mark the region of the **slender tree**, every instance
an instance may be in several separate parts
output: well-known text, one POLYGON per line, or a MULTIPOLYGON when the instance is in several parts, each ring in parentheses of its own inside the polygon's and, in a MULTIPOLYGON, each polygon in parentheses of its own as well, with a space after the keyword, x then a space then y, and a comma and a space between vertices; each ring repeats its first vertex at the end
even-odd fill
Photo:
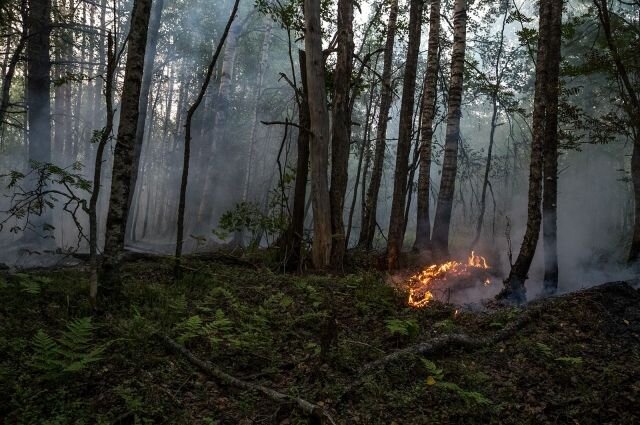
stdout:
POLYGON ((448 256, 450 227, 455 189, 460 131, 461 106, 463 86, 464 63, 466 46, 466 32, 467 10, 466 0, 456 0, 454 8, 454 37, 451 64, 451 78, 448 93, 448 101, 447 124, 445 139, 445 149, 440 186, 432 234, 432 245, 435 255, 440 257, 448 256))
MULTIPOLYGON (((0 94, 0 142, 3 136, 2 131, 6 114, 9 108, 10 97, 10 93, 16 69, 21 56, 22 56, 28 36, 28 29, 27 24, 28 20, 27 13, 27 0, 22 0, 20 10, 23 22, 22 31, 19 35, 19 39, 9 60, 3 78, 2 90, 0 94)), ((10 44, 8 42, 7 53, 8 55, 10 44)))
POLYGON ((100 138, 97 145, 94 169, 93 188, 89 202, 89 249, 90 273, 89 298, 91 306, 95 309, 97 306, 98 284, 98 203, 101 190, 102 171, 104 151, 112 135, 115 112, 113 104, 113 89, 116 66, 116 58, 114 42, 112 34, 109 32, 107 38, 107 70, 105 76, 104 94, 106 109, 106 122, 104 127, 100 133, 100 138))
POLYGON ((609 51, 615 67, 619 79, 622 83, 622 92, 628 105, 626 109, 630 119, 631 124, 635 127, 633 148, 631 160, 631 177, 633 186, 635 210, 634 211, 634 221, 632 237, 628 258, 629 263, 634 263, 640 261, 640 96, 637 92, 634 86, 628 70, 619 51, 619 47, 615 39, 612 29, 608 1, 606 0, 593 0, 602 27, 609 51))
POLYGON ((377 209, 378 197, 382 178, 386 145, 386 136, 390 110, 393 99, 392 72, 395 38, 397 29, 398 0, 391 0, 387 25, 383 61, 382 82, 378 122, 375 141, 375 149, 370 182, 367 191, 358 245, 362 248, 371 249, 377 222, 377 209))
POLYGON ((205 77, 197 97, 188 110, 185 123, 185 133, 183 157, 183 164, 178 208, 177 229, 175 256, 176 261, 175 268, 175 274, 176 278, 180 277, 180 261, 182 254, 184 234, 184 226, 187 186, 188 182, 191 140, 192 122, 195 113, 202 102, 208 87, 220 53, 229 33, 232 24, 235 19, 238 10, 239 0, 235 0, 231 14, 227 22, 226 26, 207 69, 205 77))
POLYGON ((440 0, 432 0, 431 5, 429 23, 429 34, 427 58, 427 67, 424 77, 423 87, 424 93, 422 100, 422 112, 420 134, 420 148, 419 171, 417 195, 417 220, 416 237, 413 249, 420 252, 430 250, 430 183, 433 125, 436 109, 437 85, 439 58, 440 22, 440 0))
POLYGON ((352 67, 354 50, 353 33, 353 0, 338 0, 338 12, 337 61, 334 76, 334 94, 332 110, 331 168, 331 176, 330 199, 331 205, 332 239, 331 267, 335 270, 342 270, 346 247, 345 232, 343 220, 345 195, 348 181, 348 166, 351 130, 350 96, 352 67))
POLYGON ((305 205, 309 165, 310 118, 307 97, 308 92, 306 66, 306 53, 299 49, 298 54, 302 88, 298 96, 300 104, 298 109, 299 123, 297 142, 296 172, 291 219, 286 232, 283 246, 285 269, 292 270, 300 269, 302 260, 302 245, 304 229, 305 205))
POLYGON ((412 138, 413 113, 415 97, 416 77, 421 32, 422 16, 422 0, 411 0, 410 5, 409 34, 404 74, 397 148, 392 203, 387 246, 387 261, 389 269, 396 269, 399 265, 399 258, 404 238, 404 217, 407 187, 408 162, 412 138))
POLYGON ((544 289, 547 294, 552 294, 557 291, 559 274, 557 244, 557 210, 558 196, 557 192, 558 170, 558 114, 559 80, 561 53, 561 41, 563 0, 552 1, 550 14, 549 45, 547 64, 548 71, 547 94, 547 101, 545 115, 544 142, 543 151, 543 179, 542 210, 543 241, 544 255, 544 289))
POLYGON ((526 290, 524 284, 528 276, 529 269, 534 256, 539 236, 541 224, 541 206, 543 175, 543 150, 545 134, 545 119, 548 97, 548 77, 549 69, 548 65, 550 44, 550 34, 552 18, 552 3, 558 0, 541 0, 539 10, 539 31, 536 61, 536 76, 533 118, 533 139, 531 143, 531 151, 529 181, 527 223, 525 234, 516 262, 512 265, 509 275, 504 283, 504 287, 498 297, 519 303, 526 301, 526 290))
POLYGON ((487 191, 490 183, 489 179, 491 170, 496 129, 498 125, 499 109, 499 100, 498 98, 500 93, 503 74, 501 70, 501 62, 504 49, 504 42, 507 19, 509 15, 508 10, 505 10, 502 22, 494 65, 495 84, 490 89, 490 98, 492 106, 492 112, 490 124, 490 133, 482 187, 480 199, 480 212, 477 220, 475 236, 471 244, 472 251, 479 241, 481 236, 486 208, 487 191))
POLYGON ((120 267, 121 257, 124 251, 126 226, 129 207, 129 193, 131 189, 131 178, 135 165, 134 158, 135 139, 139 114, 140 95, 151 6, 151 0, 135 0, 132 11, 122 96, 120 110, 120 118, 115 149, 110 198, 107 218, 104 253, 100 281, 102 287, 113 289, 120 284, 120 267))
MULTIPOLYGON (((128 203, 131 205, 136 198, 135 195, 140 165, 140 159, 142 151, 150 93, 154 71, 154 65, 157 49, 162 12, 164 7, 164 0, 155 0, 152 8, 149 26, 149 30, 147 44, 144 61, 144 71, 142 81, 140 97, 139 116, 135 137, 134 158, 134 167, 132 177, 130 194, 128 203)), ((135 216, 131 215, 128 221, 130 229, 134 229, 135 216)))

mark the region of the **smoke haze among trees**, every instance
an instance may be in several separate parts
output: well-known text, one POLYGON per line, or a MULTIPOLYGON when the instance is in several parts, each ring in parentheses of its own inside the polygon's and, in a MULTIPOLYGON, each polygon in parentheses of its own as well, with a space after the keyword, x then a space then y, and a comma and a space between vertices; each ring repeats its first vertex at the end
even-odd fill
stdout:
POLYGON ((54 263, 65 253, 87 253, 93 237, 103 279, 110 263, 118 264, 123 249, 180 255, 212 249, 277 248, 282 270, 328 269, 343 272, 350 252, 375 250, 391 270, 466 255, 473 249, 490 259, 507 283, 505 296, 516 298, 527 277, 535 288, 569 290, 628 273, 640 254, 640 63, 640 6, 637 2, 579 1, 445 1, 319 2, 241 1, 215 0, 82 0, 3 0, 0 10, 0 70, 2 93, 0 108, 1 241, 0 261, 21 265, 54 263), (90 197, 95 188, 96 232, 90 231, 90 197), (559 277, 549 274, 552 262, 558 263, 559 277), (99 180, 94 179, 96 163, 102 164, 99 180))

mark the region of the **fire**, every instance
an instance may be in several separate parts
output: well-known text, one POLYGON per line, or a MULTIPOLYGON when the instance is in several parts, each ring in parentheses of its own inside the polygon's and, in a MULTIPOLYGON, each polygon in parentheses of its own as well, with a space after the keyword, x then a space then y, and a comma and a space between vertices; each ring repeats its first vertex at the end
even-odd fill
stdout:
POLYGON ((484 271, 490 268, 485 258, 477 255, 472 251, 466 262, 453 260, 440 264, 431 265, 419 272, 415 274, 408 279, 409 292, 408 305, 418 308, 426 306, 434 297, 433 291, 435 286, 442 283, 448 283, 458 280, 467 280, 475 278, 482 280, 485 286, 490 284, 490 279, 484 271))

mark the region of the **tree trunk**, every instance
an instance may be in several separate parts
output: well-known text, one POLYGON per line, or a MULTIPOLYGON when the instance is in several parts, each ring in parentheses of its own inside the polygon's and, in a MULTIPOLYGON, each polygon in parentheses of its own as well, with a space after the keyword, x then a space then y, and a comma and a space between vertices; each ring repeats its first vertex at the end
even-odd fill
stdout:
POLYGON ((184 233, 184 226, 187 186, 188 182, 191 136, 191 125, 193 117, 203 99, 210 82, 216 63, 230 30, 232 24, 236 16, 239 0, 235 0, 233 8, 221 38, 217 46, 211 61, 209 64, 205 77, 198 95, 194 102, 188 110, 185 125, 185 141, 183 159, 183 163, 180 190, 177 219, 177 227, 175 257, 176 261, 174 273, 176 278, 179 278, 181 274, 180 267, 180 261, 182 253, 184 233))
POLYGON ((299 50, 299 62, 302 88, 302 92, 300 96, 299 117, 299 125, 297 143, 296 175, 291 220, 288 227, 285 238, 285 246, 284 250, 285 258, 285 269, 290 270, 301 269, 302 252, 301 254, 304 229, 305 207, 306 191, 308 179, 309 161, 309 143, 310 135, 308 130, 310 126, 309 108, 307 99, 308 87, 307 89, 306 55, 303 50, 299 50))
POLYGON ((330 193, 332 236, 331 261, 331 269, 338 271, 342 271, 346 247, 344 220, 344 203, 348 180, 348 168, 351 134, 351 119, 350 96, 354 49, 353 32, 353 0, 338 0, 337 45, 337 59, 334 77, 334 95, 332 109, 331 169, 331 182, 330 193))
POLYGON ((422 113, 420 133, 421 137, 419 172, 417 194, 417 204, 416 237, 413 249, 419 252, 431 250, 430 237, 430 182, 433 123, 436 110, 437 88, 437 81, 439 61, 440 13, 440 0, 433 0, 431 4, 429 23, 429 36, 427 58, 427 68, 425 73, 423 86, 424 94, 422 100, 422 113))
POLYGON ((447 126, 445 140, 445 149, 441 181, 432 235, 432 247, 436 256, 443 257, 448 255, 449 236, 457 169, 458 144, 460 135, 461 104, 462 98, 464 65, 466 42, 466 31, 467 9, 466 0, 456 0, 454 8, 454 41, 452 53, 450 86, 448 96, 447 126))
MULTIPOLYGON (((2 129, 6 114, 8 110, 10 99, 10 92, 16 68, 25 46, 27 39, 28 30, 26 25, 23 25, 22 32, 19 37, 18 42, 8 62, 5 73, 3 77, 2 91, 0 95, 0 145, 1 147, 2 129)), ((21 14, 25 23, 27 16, 27 0, 22 0, 21 7, 21 14)), ((7 41, 7 56, 10 49, 11 43, 7 41)))
POLYGON ((543 240, 544 252, 544 289, 546 294, 553 294, 557 291, 559 274, 558 265, 557 240, 557 203, 558 199, 557 192, 558 168, 558 113, 559 77, 561 54, 561 34, 563 1, 554 1, 551 6, 551 17, 549 37, 549 49, 547 63, 548 72, 546 116, 545 125, 545 136, 543 150, 543 171, 544 179, 542 201, 543 240))
POLYGON ((504 288, 498 296, 519 303, 526 301, 526 291, 524 283, 528 276, 529 269, 534 256, 540 232, 543 161, 543 147, 545 134, 544 130, 547 99, 548 66, 551 14, 551 5, 554 0, 540 0, 539 36, 536 63, 536 76, 533 117, 533 137, 531 145, 531 153, 529 183, 527 225, 522 244, 516 261, 511 268, 508 278, 504 281, 504 288))
POLYGON ((51 64, 49 55, 50 43, 49 38, 51 29, 50 22, 50 0, 30 0, 26 25, 28 30, 27 49, 27 96, 29 147, 29 159, 38 161, 51 162, 50 86, 50 78, 51 64))
POLYGON ((618 51, 615 41, 612 34, 607 0, 594 0, 600 22, 601 22, 610 52, 623 87, 623 93, 626 92, 630 106, 627 110, 631 123, 635 126, 635 133, 633 149, 631 161, 631 173, 634 195, 635 210, 633 232, 628 259, 628 263, 634 263, 640 261, 640 99, 632 83, 627 70, 618 51))
POLYGON ((113 100, 113 86, 115 74, 116 62, 116 57, 114 53, 113 36, 109 33, 107 39, 108 46, 107 51, 107 67, 105 79, 105 92, 104 94, 107 114, 105 127, 102 130, 96 151, 94 166, 93 188, 89 203, 89 237, 90 271, 89 298, 90 304, 94 310, 97 306, 98 282, 98 261, 97 257, 98 243, 98 202, 100 193, 102 176, 103 156, 104 151, 111 137, 113 126, 114 115, 113 100))
POLYGON ((370 134, 373 107, 376 84, 374 78, 370 83, 370 88, 366 105, 365 118, 363 136, 358 158, 359 158, 355 181, 354 184, 354 190, 349 213, 345 241, 345 248, 348 248, 352 227, 354 214, 357 201, 359 185, 362 178, 364 186, 364 181, 366 178, 366 171, 369 165, 369 154, 370 134))
POLYGON ((304 0, 305 42, 310 124, 310 156, 311 178, 311 192, 314 226, 314 230, 312 250, 312 261, 314 268, 323 269, 329 267, 330 261, 332 237, 330 197, 327 179, 328 167, 328 152, 330 136, 329 121, 326 98, 324 60, 322 45, 320 6, 320 0, 304 0))
POLYGON ((416 75, 420 41, 422 18, 422 0, 411 0, 410 5, 409 36, 405 66, 398 138, 391 213, 389 228, 387 250, 387 264, 390 271, 399 267, 399 258, 404 238, 404 212, 406 197, 409 153, 411 148, 413 116, 416 75))
POLYGON ((393 98, 392 76, 393 54, 397 26, 398 0, 391 0, 383 60, 383 67, 378 124, 376 135, 376 141, 371 179, 367 193, 362 225, 358 245, 365 249, 371 249, 376 228, 378 195, 382 178, 386 145, 386 135, 389 118, 389 112, 393 98))
MULTIPOLYGON (((27 75, 26 90, 28 142, 28 156, 30 161, 51 162, 51 128, 50 81, 51 63, 49 54, 50 44, 49 38, 51 29, 50 20, 50 0, 29 0, 26 24, 28 33, 27 44, 27 75)), ((31 216, 31 223, 36 231, 45 229, 46 224, 51 225, 52 212, 48 210, 36 217, 31 216)), ((27 242, 33 242, 33 234, 25 235, 27 242)))
POLYGON ((481 195, 480 200, 480 211, 477 223, 475 236, 471 244, 471 250, 473 250, 479 241, 481 236, 483 223, 486 210, 486 202, 487 190, 489 186, 489 179, 491 168, 495 135, 495 131, 498 125, 497 122, 499 109, 498 98, 502 78, 502 74, 500 69, 502 53, 504 49, 504 35, 508 14, 507 9, 503 18, 498 49, 496 56, 494 67, 496 82, 491 95, 492 109, 492 113, 489 142, 481 195))
MULTIPOLYGON (((133 172, 131 178, 131 189, 128 202, 131 206, 135 198, 136 188, 140 165, 140 157, 141 157, 150 93, 154 71, 154 63, 157 50, 157 46, 162 12, 164 4, 164 0, 157 0, 153 5, 149 23, 149 30, 146 50, 144 60, 144 71, 141 86, 139 114, 139 118, 136 130, 134 150, 134 163, 133 172)), ((133 225, 132 214, 127 221, 133 225)), ((134 239, 130 228, 130 238, 134 239)))
POLYGON ((151 7, 151 0, 135 0, 131 16, 131 23, 128 41, 128 48, 120 110, 120 118, 116 145, 114 151, 114 157, 110 198, 106 227, 105 244, 102 268, 100 277, 101 285, 110 289, 120 285, 120 260, 124 249, 126 225, 130 206, 128 202, 131 188, 131 177, 135 166, 134 159, 135 139, 139 114, 139 104, 147 37, 147 33, 151 7))

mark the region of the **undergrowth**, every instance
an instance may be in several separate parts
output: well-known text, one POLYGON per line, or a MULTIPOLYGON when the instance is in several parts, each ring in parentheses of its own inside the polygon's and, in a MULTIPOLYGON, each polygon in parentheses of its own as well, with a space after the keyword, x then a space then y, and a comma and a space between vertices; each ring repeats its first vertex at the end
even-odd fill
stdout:
POLYGON ((323 404, 344 424, 478 423, 568 423, 635 423, 638 413, 624 407, 637 397, 640 358, 637 340, 621 339, 620 335, 635 325, 627 310, 613 314, 578 300, 548 309, 540 323, 495 346, 475 352, 456 351, 426 358, 410 356, 363 377, 358 374, 363 365, 395 350, 442 334, 463 332, 475 336, 491 334, 519 317, 520 310, 505 309, 492 313, 457 313, 454 307, 436 303, 423 310, 406 308, 404 294, 396 292, 375 272, 365 271, 344 276, 284 275, 269 271, 191 259, 184 261, 189 270, 178 283, 171 280, 172 263, 163 260, 129 263, 125 270, 124 301, 111 306, 103 299, 103 314, 93 317, 85 296, 88 275, 82 268, 13 275, 0 281, 2 331, 0 337, 0 394, 0 418, 16 424, 154 423, 201 424, 274 423, 307 423, 290 405, 278 405, 259 396, 219 385, 164 348, 155 336, 158 332, 172 337, 195 354, 239 378, 323 404), (360 377, 363 382, 346 401, 336 402, 347 386, 360 377), (612 316, 617 321, 615 331, 602 327, 612 316), (594 414, 606 400, 608 410, 594 414))

